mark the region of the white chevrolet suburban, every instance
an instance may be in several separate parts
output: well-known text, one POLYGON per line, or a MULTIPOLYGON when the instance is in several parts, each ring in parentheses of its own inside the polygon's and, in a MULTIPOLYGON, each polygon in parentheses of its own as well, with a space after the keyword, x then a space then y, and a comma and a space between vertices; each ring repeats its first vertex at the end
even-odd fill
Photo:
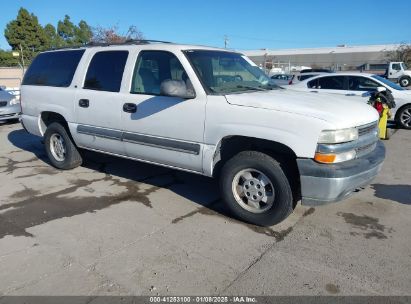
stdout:
POLYGON ((280 222, 290 214, 297 201, 302 200, 302 204, 315 205, 342 200, 355 190, 368 184, 380 171, 385 155, 384 145, 377 139, 377 112, 368 105, 348 100, 343 100, 339 97, 289 91, 275 86, 261 70, 241 53, 208 47, 144 41, 132 41, 119 45, 91 45, 77 48, 48 51, 37 56, 26 73, 21 89, 22 124, 28 132, 44 138, 45 148, 52 165, 60 169, 71 169, 82 164, 81 149, 86 149, 219 178, 223 200, 237 218, 258 225, 270 225, 280 222))

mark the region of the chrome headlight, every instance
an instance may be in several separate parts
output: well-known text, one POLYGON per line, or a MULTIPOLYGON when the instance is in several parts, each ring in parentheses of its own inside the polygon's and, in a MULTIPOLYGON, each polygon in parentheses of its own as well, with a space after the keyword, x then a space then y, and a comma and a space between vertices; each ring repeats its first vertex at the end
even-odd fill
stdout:
POLYGON ((341 143, 357 140, 358 138, 358 129, 356 128, 347 128, 349 129, 331 130, 325 130, 321 132, 319 138, 318 143, 328 144, 332 144, 341 143))

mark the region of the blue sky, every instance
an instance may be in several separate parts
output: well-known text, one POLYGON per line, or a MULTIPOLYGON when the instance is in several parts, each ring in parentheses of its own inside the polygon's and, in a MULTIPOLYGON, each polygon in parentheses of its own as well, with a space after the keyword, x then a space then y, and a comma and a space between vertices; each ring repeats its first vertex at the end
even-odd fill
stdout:
POLYGON ((334 46, 338 44, 360 45, 411 42, 411 1, 365 0, 312 0, 308 1, 302 0, 281 1, 267 0, 263 1, 227 0, 205 0, 201 1, 191 0, 153 0, 149 1, 135 0, 74 0, 66 1, 44 0, 12 0, 3 1, 0 12, 0 48, 5 49, 9 48, 4 36, 5 25, 16 16, 19 8, 23 7, 37 15, 41 24, 51 23, 55 25, 67 13, 75 23, 83 19, 93 26, 109 26, 116 25, 125 33, 129 25, 136 25, 144 34, 146 38, 184 43, 202 44, 220 47, 224 46, 224 35, 229 36, 229 47, 237 49, 282 48, 292 48, 334 46))

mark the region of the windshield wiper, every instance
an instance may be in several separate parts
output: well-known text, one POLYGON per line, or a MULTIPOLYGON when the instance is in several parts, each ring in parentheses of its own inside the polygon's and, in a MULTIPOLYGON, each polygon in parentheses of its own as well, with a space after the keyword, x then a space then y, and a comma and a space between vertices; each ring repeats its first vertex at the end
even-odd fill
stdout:
POLYGON ((265 89, 261 87, 250 86, 244 85, 237 85, 236 88, 251 89, 251 90, 264 91, 268 90, 269 89, 265 89))

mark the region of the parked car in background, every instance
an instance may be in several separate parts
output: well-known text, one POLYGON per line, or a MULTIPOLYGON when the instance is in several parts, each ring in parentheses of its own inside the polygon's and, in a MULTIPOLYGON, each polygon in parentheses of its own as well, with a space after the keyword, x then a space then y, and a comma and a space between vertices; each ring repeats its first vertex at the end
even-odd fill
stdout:
POLYGON ((329 72, 318 72, 316 71, 312 72, 306 69, 307 70, 302 70, 302 71, 295 74, 293 76, 289 82, 288 84, 291 85, 293 85, 313 77, 316 76, 326 73, 331 73, 329 72))
POLYGON ((411 129, 411 90, 407 90, 392 82, 378 75, 359 73, 335 73, 326 75, 322 74, 286 88, 298 91, 303 91, 317 93, 329 93, 343 95, 349 97, 362 97, 354 99, 359 101, 368 102, 369 98, 368 92, 376 91, 378 87, 383 87, 391 92, 394 98, 396 105, 396 107, 391 110, 393 117, 392 117, 399 126, 406 129, 411 129))
POLYGON ((17 119, 20 117, 21 109, 19 97, 9 93, 3 89, 1 87, 0 89, 0 122, 5 121, 17 119))
POLYGON ((290 80, 292 79, 293 75, 289 74, 275 74, 270 77, 275 84, 280 86, 287 85, 288 85, 290 80))
POLYGON ((299 72, 303 74, 306 73, 333 73, 333 71, 328 69, 314 68, 310 68, 312 69, 304 69, 299 72))
POLYGON ((301 199, 303 204, 315 205, 339 201, 371 182, 381 169, 385 154, 384 145, 377 139, 378 112, 367 105, 352 101, 345 102, 340 96, 328 97, 280 89, 265 73, 243 54, 223 49, 145 41, 137 41, 123 44, 82 47, 41 53, 33 61, 26 73, 21 88, 21 95, 24 102, 22 124, 28 132, 44 138, 45 149, 52 165, 60 169, 72 169, 82 164, 81 148, 160 165, 220 179, 221 196, 226 205, 237 218, 254 224, 267 226, 278 223, 290 215, 296 203, 301 199), (346 102, 352 114, 346 115, 346 102))

